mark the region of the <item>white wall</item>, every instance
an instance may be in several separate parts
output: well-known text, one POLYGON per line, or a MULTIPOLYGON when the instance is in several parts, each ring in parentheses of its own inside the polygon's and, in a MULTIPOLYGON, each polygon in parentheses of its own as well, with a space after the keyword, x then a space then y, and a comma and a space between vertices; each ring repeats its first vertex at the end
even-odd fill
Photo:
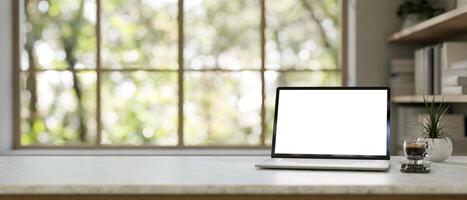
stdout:
POLYGON ((11 147, 12 135, 12 124, 13 124, 11 112, 12 110, 11 85, 12 81, 11 64, 12 56, 11 51, 12 47, 11 36, 12 31, 11 29, 12 25, 11 18, 12 15, 11 10, 11 0, 0 0, 0 151, 8 149, 11 147))
MULTIPOLYGON (((348 21, 348 31, 347 35, 348 47, 348 86, 389 86, 390 66, 389 68, 390 59, 397 57, 408 58, 413 57, 414 46, 390 44, 386 43, 386 38, 396 31, 400 29, 401 21, 396 15, 397 7, 405 0, 349 0, 348 21)), ((395 113, 396 109, 391 109, 391 121, 395 122, 395 113)), ((397 136, 391 131, 391 141, 396 141, 397 136)), ((396 130, 396 124, 391 122, 391 130, 396 130)), ((397 145, 392 147, 393 155, 397 150, 397 145)))
POLYGON ((388 44, 385 39, 400 28, 401 21, 396 15, 397 7, 405 0, 349 0, 348 23, 349 23, 348 36, 348 72, 348 86, 387 86, 389 77, 389 62, 391 58, 398 57, 413 57, 413 47, 402 45, 388 44))

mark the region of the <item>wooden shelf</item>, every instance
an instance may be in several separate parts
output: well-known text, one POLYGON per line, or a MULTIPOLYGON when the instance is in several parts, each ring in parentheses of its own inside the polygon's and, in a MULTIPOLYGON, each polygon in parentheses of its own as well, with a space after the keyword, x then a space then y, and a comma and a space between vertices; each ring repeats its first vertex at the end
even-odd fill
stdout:
MULTIPOLYGON (((404 95, 400 96, 394 96, 391 98, 391 102, 394 103, 423 103, 423 96, 421 95, 404 95)), ((442 101, 448 103, 467 103, 467 95, 446 96, 444 95, 434 95, 435 99, 435 102, 440 102, 442 101)), ((427 97, 430 101, 433 97, 433 95, 425 96, 427 97)))
POLYGON ((459 35, 463 33, 467 33, 467 5, 447 12, 440 15, 432 18, 410 27, 404 29, 391 35, 387 40, 392 43, 429 43, 438 42, 453 36, 459 35))

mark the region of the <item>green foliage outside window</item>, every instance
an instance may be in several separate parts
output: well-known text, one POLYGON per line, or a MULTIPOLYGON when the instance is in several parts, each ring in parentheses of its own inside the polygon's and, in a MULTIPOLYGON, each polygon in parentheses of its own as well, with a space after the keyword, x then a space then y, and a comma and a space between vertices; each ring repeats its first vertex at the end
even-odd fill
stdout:
POLYGON ((185 146, 221 145, 248 146, 270 143, 275 87, 288 85, 301 86, 335 86, 341 84, 338 57, 340 47, 339 0, 265 0, 265 44, 261 43, 261 0, 184 0, 183 89, 179 83, 178 38, 178 0, 25 0, 22 26, 24 37, 21 55, 20 89, 21 109, 21 136, 20 141, 22 145, 95 145, 98 140, 100 145, 142 145, 175 146, 182 140, 185 146), (179 91, 183 91, 183 137, 179 139, 179 95, 179 91), (265 127, 262 127, 261 110, 265 108, 265 127), (265 104, 262 105, 262 83, 265 90, 265 104), (265 53, 265 60, 260 59, 262 48, 265 53), (97 19, 97 7, 102 18, 97 19), (261 134, 265 134, 265 141, 261 141, 261 134), (263 61, 265 69, 261 70, 263 61))

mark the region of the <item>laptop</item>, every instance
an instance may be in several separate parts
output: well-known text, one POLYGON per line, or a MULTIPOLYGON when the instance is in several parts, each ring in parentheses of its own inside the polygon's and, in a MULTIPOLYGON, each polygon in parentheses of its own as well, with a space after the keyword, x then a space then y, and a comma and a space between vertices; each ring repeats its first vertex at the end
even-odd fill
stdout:
POLYGON ((318 169, 333 170, 358 170, 385 171, 389 169, 390 149, 389 107, 390 91, 388 87, 279 87, 276 91, 276 98, 271 158, 255 165, 260 168, 318 169))

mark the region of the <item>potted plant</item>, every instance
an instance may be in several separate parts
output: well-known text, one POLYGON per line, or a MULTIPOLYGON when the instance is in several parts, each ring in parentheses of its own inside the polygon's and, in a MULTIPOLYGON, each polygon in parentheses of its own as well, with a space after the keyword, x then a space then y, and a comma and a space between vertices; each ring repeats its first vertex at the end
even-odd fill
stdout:
POLYGON ((406 28, 416 24, 430 18, 440 14, 444 12, 444 9, 440 7, 436 7, 426 0, 407 0, 399 6, 397 13, 397 16, 401 18, 403 20, 402 27, 402 28, 406 28))
POLYGON ((431 148, 432 154, 429 158, 432 161, 436 162, 440 162, 444 161, 450 157, 452 153, 453 149, 453 145, 450 137, 447 135, 446 130, 445 121, 443 121, 443 116, 449 110, 449 105, 444 104, 442 100, 439 104, 435 103, 435 97, 430 101, 427 100, 426 97, 423 97, 425 106, 425 113, 424 118, 425 122, 420 124, 423 130, 421 137, 418 138, 418 140, 426 141, 431 148))

